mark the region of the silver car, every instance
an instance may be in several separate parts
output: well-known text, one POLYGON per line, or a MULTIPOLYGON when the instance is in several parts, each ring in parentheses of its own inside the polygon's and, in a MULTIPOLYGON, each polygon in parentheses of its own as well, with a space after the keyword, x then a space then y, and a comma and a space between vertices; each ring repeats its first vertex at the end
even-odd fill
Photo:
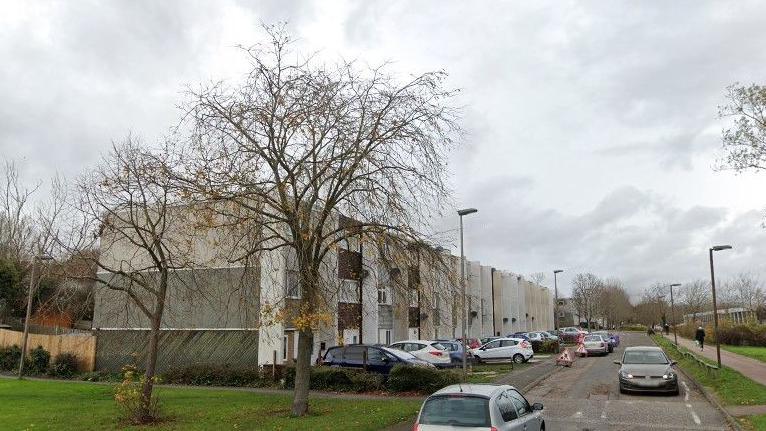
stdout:
POLYGON ((608 340, 604 338, 604 336, 595 334, 585 335, 584 342, 584 346, 588 354, 588 355, 597 354, 607 355, 609 352, 609 344, 608 340))
POLYGON ((539 403, 530 405, 521 393, 512 386, 484 384, 459 384, 446 387, 429 396, 422 406, 413 429, 415 431, 437 431, 457 430, 464 431, 493 429, 499 431, 538 431, 546 429, 541 413, 543 405, 539 403))

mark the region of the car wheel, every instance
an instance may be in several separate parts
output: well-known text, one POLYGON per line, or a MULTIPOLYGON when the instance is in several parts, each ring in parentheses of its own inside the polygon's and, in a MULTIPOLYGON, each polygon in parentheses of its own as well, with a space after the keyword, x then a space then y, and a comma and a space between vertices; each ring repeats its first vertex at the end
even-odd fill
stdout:
POLYGON ((542 422, 540 428, 541 431, 545 431, 546 427, 545 429, 545 422, 542 422))
POLYGON ((514 363, 519 364, 520 364, 526 361, 525 360, 522 354, 516 353, 518 354, 513 355, 512 359, 514 363))

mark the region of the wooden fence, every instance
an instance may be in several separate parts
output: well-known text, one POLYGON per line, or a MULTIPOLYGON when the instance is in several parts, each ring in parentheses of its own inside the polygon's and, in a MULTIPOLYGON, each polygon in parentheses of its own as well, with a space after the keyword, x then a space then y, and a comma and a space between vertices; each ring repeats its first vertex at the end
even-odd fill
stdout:
MULTIPOLYGON (((41 346, 50 353, 52 360, 57 355, 61 353, 69 353, 75 355, 78 360, 78 369, 81 371, 93 371, 95 367, 96 349, 96 337, 88 334, 73 334, 57 335, 29 334, 28 345, 28 351, 41 346)), ((22 346, 23 332, 0 329, 0 347, 8 347, 14 345, 22 346)))

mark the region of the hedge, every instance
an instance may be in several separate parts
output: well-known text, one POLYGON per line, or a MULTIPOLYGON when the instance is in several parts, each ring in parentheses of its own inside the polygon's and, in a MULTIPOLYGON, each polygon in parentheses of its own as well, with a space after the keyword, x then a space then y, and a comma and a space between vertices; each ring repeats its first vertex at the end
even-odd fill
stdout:
POLYGON ((534 340, 530 342, 534 353, 539 354, 546 354, 544 353, 556 354, 560 352, 559 342, 550 340, 540 341, 534 340))
MULTIPOLYGON (((367 372, 361 370, 333 367, 319 367, 311 369, 310 385, 310 389, 315 390, 319 390, 345 392, 368 392, 381 391, 386 389, 384 376, 380 374, 367 372)), ((285 375, 284 387, 290 389, 294 388, 295 374, 295 368, 287 368, 285 375)))
MULTIPOLYGON (((735 325, 726 319, 719 320, 719 331, 721 344, 725 344, 739 346, 751 346, 766 347, 766 325, 754 323, 742 324, 735 325)), ((678 334, 693 340, 699 324, 687 323, 676 328, 678 334)), ((705 327, 706 335, 706 339, 708 343, 715 341, 716 334, 712 323, 708 323, 705 327)))
POLYGON ((0 371, 9 371, 17 369, 21 355, 21 350, 19 346, 13 344, 13 346, 2 348, 0 348, 0 371))
POLYGON ((196 365, 192 366, 171 369, 166 372, 161 374, 161 379, 164 383, 203 386, 225 386, 248 387, 258 387, 269 386, 271 382, 263 374, 260 367, 240 367, 236 368, 227 366, 196 365))
POLYGON ((432 368, 408 366, 397 365, 391 371, 388 378, 387 385, 388 389, 394 392, 415 392, 429 394, 434 392, 446 386, 460 382, 460 374, 451 370, 439 370, 432 368))

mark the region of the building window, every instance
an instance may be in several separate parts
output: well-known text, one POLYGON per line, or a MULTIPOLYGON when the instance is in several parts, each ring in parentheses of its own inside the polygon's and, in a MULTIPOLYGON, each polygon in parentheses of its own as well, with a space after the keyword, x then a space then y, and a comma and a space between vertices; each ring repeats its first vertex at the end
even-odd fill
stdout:
POLYGON ((338 256, 338 276, 340 279, 351 280, 358 280, 361 278, 362 268, 362 256, 360 253, 351 251, 344 249, 339 249, 338 256))
POLYGON ((409 292, 409 306, 412 307, 418 307, 419 305, 419 293, 417 289, 410 289, 409 292))
POLYGON ((390 287, 386 285, 380 285, 377 290, 378 296, 378 304, 386 305, 390 305, 391 303, 390 287))
POLYGON ((300 289, 299 272, 294 270, 288 270, 287 273, 286 287, 285 296, 288 298, 300 298, 300 289))
POLYGON ((339 301, 347 303, 359 303, 359 296, 358 292, 359 284, 357 281, 349 280, 343 280, 341 284, 340 295, 339 301))

